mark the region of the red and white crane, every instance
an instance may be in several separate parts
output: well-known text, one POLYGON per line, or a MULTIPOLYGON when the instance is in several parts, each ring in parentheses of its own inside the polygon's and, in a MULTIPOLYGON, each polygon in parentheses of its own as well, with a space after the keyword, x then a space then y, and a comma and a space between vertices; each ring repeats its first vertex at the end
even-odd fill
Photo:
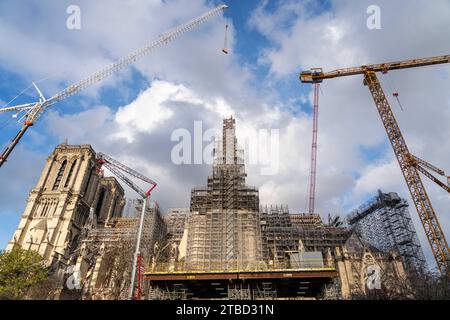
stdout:
POLYGON ((130 299, 136 298, 139 301, 141 291, 140 287, 141 281, 141 259, 140 246, 146 208, 152 191, 156 188, 157 184, 156 182, 123 164, 109 156, 102 153, 97 153, 97 161, 99 165, 107 168, 108 170, 125 183, 142 197, 142 207, 137 236, 135 254, 134 252, 130 287, 129 296, 130 299), (146 192, 129 178, 130 177, 138 179, 149 184, 150 187, 146 192), (136 284, 135 286, 136 278, 136 270, 138 273, 138 279, 136 295, 135 294, 136 284))
POLYGON ((155 40, 121 59, 113 63, 94 73, 88 77, 76 83, 69 86, 49 99, 46 99, 42 93, 34 83, 33 84, 38 92, 39 96, 39 101, 10 107, 0 108, 0 113, 11 112, 25 112, 23 126, 9 144, 0 156, 0 167, 4 164, 15 147, 28 129, 30 127, 34 125, 41 116, 48 108, 65 99, 87 88, 111 75, 116 73, 134 63, 138 60, 149 54, 156 49, 165 45, 181 35, 190 31, 201 24, 224 11, 229 6, 221 5, 194 19, 160 36, 155 40))

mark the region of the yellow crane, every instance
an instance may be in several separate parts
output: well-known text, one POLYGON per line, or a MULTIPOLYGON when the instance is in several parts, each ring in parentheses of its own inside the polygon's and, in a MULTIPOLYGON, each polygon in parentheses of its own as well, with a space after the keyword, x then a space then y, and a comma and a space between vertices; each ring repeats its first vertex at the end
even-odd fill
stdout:
POLYGON ((343 68, 328 72, 323 72, 322 68, 315 68, 308 71, 301 72, 299 78, 302 83, 320 83, 327 79, 360 74, 364 76, 364 84, 368 87, 370 91, 405 179, 434 255, 439 270, 444 273, 449 271, 450 261, 450 251, 445 236, 431 202, 419 174, 421 172, 445 190, 450 193, 449 176, 446 184, 442 182, 425 169, 429 169, 445 177, 445 172, 410 153, 389 103, 378 79, 377 72, 386 73, 392 70, 402 69, 448 63, 450 63, 450 55, 440 56, 384 63, 348 68, 343 68))

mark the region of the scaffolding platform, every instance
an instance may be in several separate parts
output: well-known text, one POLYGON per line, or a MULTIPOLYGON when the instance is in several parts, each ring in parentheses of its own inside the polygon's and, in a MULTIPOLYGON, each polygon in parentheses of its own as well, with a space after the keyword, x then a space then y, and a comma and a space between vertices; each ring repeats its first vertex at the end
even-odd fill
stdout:
POLYGON ((183 299, 235 299, 244 300, 249 299, 253 300, 262 299, 286 299, 319 298, 325 287, 331 284, 338 275, 334 268, 318 268, 316 269, 299 269, 248 271, 235 271, 213 272, 208 271, 172 272, 146 272, 143 279, 149 282, 153 299, 169 299, 174 296, 183 299), (183 295, 176 294, 181 291, 183 295))

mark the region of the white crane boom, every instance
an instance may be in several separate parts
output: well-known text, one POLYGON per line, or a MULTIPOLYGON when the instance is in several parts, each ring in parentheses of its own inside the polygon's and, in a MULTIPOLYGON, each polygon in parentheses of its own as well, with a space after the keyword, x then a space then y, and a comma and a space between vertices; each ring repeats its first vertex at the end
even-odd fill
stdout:
POLYGON ((131 188, 144 198, 149 196, 152 190, 156 187, 157 183, 151 179, 132 169, 123 164, 109 156, 103 153, 99 152, 97 155, 97 162, 101 165, 105 166, 113 173, 123 181, 131 188), (151 188, 147 191, 145 191, 129 179, 127 175, 145 182, 151 185, 151 188))
POLYGON ((3 108, 0 108, 0 113, 15 111, 22 111, 26 109, 25 122, 22 128, 5 150, 0 157, 0 168, 6 162, 7 158, 17 144, 28 128, 36 122, 47 108, 79 92, 134 63, 150 53, 157 48, 166 45, 179 36, 190 31, 211 18, 219 14, 229 7, 225 5, 221 5, 194 19, 160 36, 155 40, 123 58, 105 67, 99 71, 94 73, 88 77, 76 83, 69 86, 52 97, 46 100, 42 100, 42 95, 37 87, 40 97, 40 101, 22 105, 3 108))

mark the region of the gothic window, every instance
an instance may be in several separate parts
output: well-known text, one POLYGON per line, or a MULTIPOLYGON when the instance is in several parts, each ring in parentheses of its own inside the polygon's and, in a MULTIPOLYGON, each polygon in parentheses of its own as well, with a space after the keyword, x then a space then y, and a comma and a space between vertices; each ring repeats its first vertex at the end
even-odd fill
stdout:
POLYGON ((70 168, 68 176, 65 183, 64 188, 67 188, 68 187, 76 165, 77 161, 76 159, 72 164, 71 168, 70 168))
POLYGON ((89 216, 89 210, 86 210, 86 209, 82 211, 81 214, 82 215, 80 225, 82 227, 84 227, 89 216))
POLYGON ((116 216, 115 215, 116 207, 118 198, 116 197, 114 200, 112 207, 111 216, 112 217, 116 216))
POLYGON ((104 201, 105 193, 105 189, 103 188, 100 193, 97 203, 96 208, 94 213, 97 218, 97 220, 100 216, 101 211, 103 202, 104 201))
POLYGON ((90 184, 93 173, 95 167, 92 167, 89 172, 87 183, 86 183, 83 194, 85 195, 87 192, 89 187, 89 183, 90 184))
POLYGON ((52 190, 54 191, 58 189, 62 179, 65 169, 67 165, 67 160, 64 160, 64 161, 61 166, 56 178, 54 185, 52 190))
POLYGON ((72 253, 77 249, 79 241, 79 235, 76 235, 72 240, 70 245, 70 249, 69 252, 72 253))
POLYGON ((46 217, 47 215, 47 214, 49 207, 49 203, 46 203, 44 206, 43 211, 42 209, 41 217, 46 217))

